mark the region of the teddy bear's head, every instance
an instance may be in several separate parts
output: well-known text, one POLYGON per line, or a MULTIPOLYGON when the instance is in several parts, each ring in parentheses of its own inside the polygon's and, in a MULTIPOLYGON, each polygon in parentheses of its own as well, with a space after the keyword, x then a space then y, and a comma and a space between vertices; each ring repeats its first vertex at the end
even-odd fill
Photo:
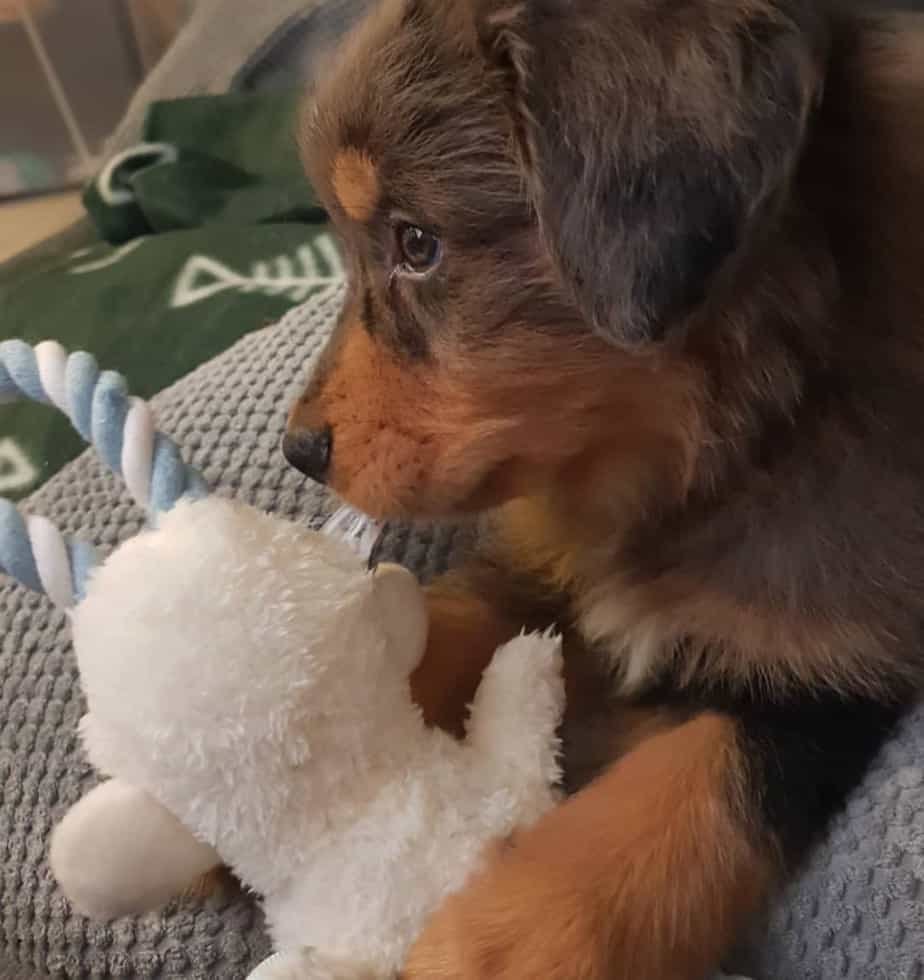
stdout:
POLYGON ((147 790, 213 845, 246 822, 251 833, 268 833, 287 808, 320 805, 333 780, 348 781, 372 764, 381 744, 400 744, 399 728, 409 732, 420 722, 409 695, 408 678, 422 655, 428 630, 422 590, 408 571, 387 565, 370 574, 346 544, 230 501, 214 499, 179 504, 155 529, 127 541, 97 570, 73 617, 74 645, 89 710, 81 729, 90 760, 99 770, 147 790))

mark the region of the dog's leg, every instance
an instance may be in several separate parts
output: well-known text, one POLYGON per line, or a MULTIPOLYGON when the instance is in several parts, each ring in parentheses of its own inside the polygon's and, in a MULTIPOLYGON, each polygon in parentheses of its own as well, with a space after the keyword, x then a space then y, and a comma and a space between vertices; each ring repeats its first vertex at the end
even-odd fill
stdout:
POLYGON ((748 821, 749 763, 734 719, 708 711, 640 743, 599 779, 497 851, 488 867, 436 913, 409 955, 402 980, 699 980, 718 964, 745 920, 754 913, 775 876, 775 847, 748 821))
POLYGON ((468 706, 472 701, 484 670, 490 662, 497 647, 514 637, 525 625, 495 602, 474 590, 467 575, 451 572, 439 579, 427 589, 427 602, 430 619, 427 649, 423 660, 411 677, 411 696, 421 708, 426 722, 462 737, 468 706))

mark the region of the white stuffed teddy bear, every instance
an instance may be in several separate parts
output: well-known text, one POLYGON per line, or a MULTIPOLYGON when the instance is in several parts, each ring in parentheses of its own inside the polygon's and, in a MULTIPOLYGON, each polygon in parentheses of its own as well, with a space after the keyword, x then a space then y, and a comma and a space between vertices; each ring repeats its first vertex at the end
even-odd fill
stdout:
POLYGON ((427 619, 422 592, 410 572, 389 565, 370 574, 346 544, 228 501, 180 502, 157 526, 122 545, 95 573, 73 616, 74 647, 89 708, 80 732, 91 763, 109 778, 71 809, 53 834, 51 866, 74 907, 91 915, 109 917, 162 902, 193 877, 223 862, 262 897, 274 948, 282 952, 257 969, 260 979, 388 977, 394 973, 431 910, 476 868, 486 843, 536 819, 558 799, 558 728, 564 707, 560 641, 547 635, 521 635, 498 651, 478 690, 464 743, 426 726, 411 699, 408 680, 426 647, 427 619))

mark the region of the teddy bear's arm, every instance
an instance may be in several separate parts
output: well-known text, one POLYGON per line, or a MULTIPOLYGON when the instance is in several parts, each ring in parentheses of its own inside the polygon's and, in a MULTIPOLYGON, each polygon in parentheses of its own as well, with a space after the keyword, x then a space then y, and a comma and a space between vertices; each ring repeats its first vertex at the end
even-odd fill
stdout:
POLYGON ((193 880, 220 865, 221 861, 214 849, 198 840, 175 817, 148 794, 118 779, 112 779, 99 785, 72 807, 53 833, 50 850, 50 865, 65 894, 77 911, 97 919, 110 919, 155 908, 181 893, 193 880))
POLYGON ((497 787, 524 793, 532 800, 537 790, 542 798, 560 779, 558 729, 563 715, 565 698, 562 671, 561 640, 548 635, 535 633, 519 636, 499 648, 484 675, 475 697, 467 727, 468 744, 489 780, 496 783, 497 787))

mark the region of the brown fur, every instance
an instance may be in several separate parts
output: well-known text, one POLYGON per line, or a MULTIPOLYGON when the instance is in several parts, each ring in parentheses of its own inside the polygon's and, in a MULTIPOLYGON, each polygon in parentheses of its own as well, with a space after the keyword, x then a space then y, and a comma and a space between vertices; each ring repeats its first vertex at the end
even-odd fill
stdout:
POLYGON ((521 626, 519 622, 500 613, 495 605, 477 597, 461 582, 455 581, 452 576, 445 576, 440 582, 430 588, 427 595, 430 620, 428 648, 437 655, 425 657, 411 677, 411 692, 414 699, 422 708, 425 720, 429 725, 436 725, 459 736, 463 735, 467 709, 473 698, 482 674, 497 647, 513 637, 521 626))
POLYGON ((221 866, 211 870, 190 883, 182 893, 180 898, 186 901, 200 901, 208 898, 230 900, 242 894, 242 886, 229 869, 221 866))
POLYGON ((353 503, 376 515, 423 517, 481 514, 480 545, 461 574, 433 589, 431 640, 413 689, 428 718, 455 732, 492 647, 522 625, 557 624, 565 631, 569 705, 564 734, 570 803, 495 856, 483 876, 439 913, 409 962, 408 980, 515 976, 562 980, 609 976, 694 979, 716 964, 736 928, 781 870, 792 868, 850 790, 894 721, 919 692, 924 644, 924 445, 918 432, 924 379, 924 279, 924 28, 912 16, 880 25, 812 0, 631 0, 381 0, 317 91, 303 131, 306 167, 342 236, 352 276, 342 321, 289 425, 332 433, 329 483, 353 503), (407 221, 439 236, 440 265, 419 277, 403 273, 397 231, 407 221), (359 224, 342 213, 358 177, 335 163, 374 160, 375 198, 359 224))
MULTIPOLYGON (((594 336, 568 349, 558 338, 524 337, 528 325, 509 331, 490 351, 480 352, 435 339, 436 363, 409 363, 396 354, 379 333, 370 334, 356 314, 344 317, 326 359, 322 386, 312 386, 294 408, 289 423, 296 429, 330 424, 338 437, 328 482, 366 511, 379 515, 464 513, 489 506, 544 481, 603 480, 596 491, 598 508, 612 510, 615 497, 636 514, 651 489, 679 495, 689 477, 699 409, 695 384, 683 367, 643 355, 627 358, 594 336), (564 403, 560 391, 571 384, 577 390, 564 403), (660 391, 659 405, 648 405, 653 387, 660 391)), ((592 495, 584 503, 595 506, 592 495)))
POLYGON ((534 829, 517 834, 463 893, 446 901, 408 957, 405 976, 429 980, 469 977, 527 980, 562 974, 588 980, 675 980, 680 976, 704 977, 757 905, 775 871, 728 815, 725 799, 736 794, 740 766, 731 725, 717 716, 705 715, 648 739, 621 759, 602 779, 573 798, 534 829), (555 925, 536 931, 532 924, 548 922, 549 910, 555 910, 555 925))

